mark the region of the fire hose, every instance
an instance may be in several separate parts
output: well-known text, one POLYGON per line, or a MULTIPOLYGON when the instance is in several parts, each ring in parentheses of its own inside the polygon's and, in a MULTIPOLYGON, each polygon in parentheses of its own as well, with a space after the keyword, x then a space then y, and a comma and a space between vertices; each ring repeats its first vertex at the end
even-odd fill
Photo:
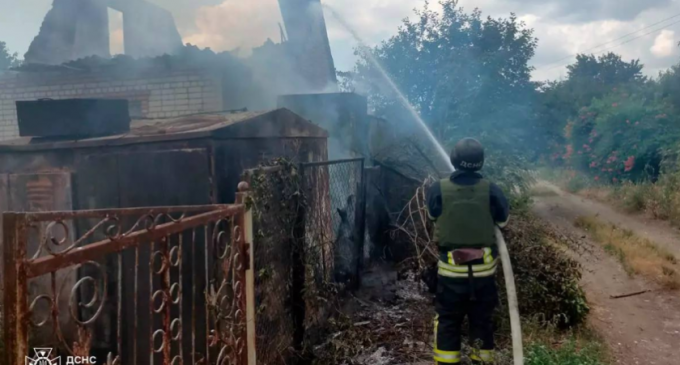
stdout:
POLYGON ((496 233, 497 244, 502 263, 507 294, 510 320, 513 349, 513 355, 514 365, 524 365, 523 344, 516 289, 513 271, 506 243, 500 230, 497 226, 496 233))

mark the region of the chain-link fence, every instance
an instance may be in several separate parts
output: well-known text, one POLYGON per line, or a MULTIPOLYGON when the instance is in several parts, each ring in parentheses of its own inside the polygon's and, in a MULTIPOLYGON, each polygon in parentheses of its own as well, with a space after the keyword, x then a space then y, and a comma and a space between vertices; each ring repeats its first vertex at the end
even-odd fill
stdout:
POLYGON ((306 266, 306 297, 307 306, 305 320, 307 329, 318 326, 326 316, 328 308, 317 301, 317 297, 327 298, 337 288, 357 288, 360 282, 360 273, 362 266, 365 223, 365 202, 364 163, 363 158, 302 164, 300 168, 303 193, 305 197, 306 207, 304 217, 304 251, 306 266))
POLYGON ((257 357, 259 364, 287 364, 297 351, 303 350, 304 342, 312 339, 324 323, 342 288, 355 289, 359 284, 362 265, 365 224, 365 185, 362 159, 295 165, 279 160, 265 167, 246 171, 244 180, 250 182, 255 240, 254 252, 256 305, 257 357))

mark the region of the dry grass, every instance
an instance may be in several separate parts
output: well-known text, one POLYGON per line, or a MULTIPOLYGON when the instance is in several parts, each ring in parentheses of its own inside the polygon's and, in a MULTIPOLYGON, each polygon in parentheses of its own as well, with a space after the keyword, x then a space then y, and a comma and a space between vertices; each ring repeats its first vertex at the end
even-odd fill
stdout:
POLYGON ((582 190, 578 192, 578 195, 582 196, 589 199, 601 202, 607 203, 612 202, 613 196, 613 190, 608 187, 601 186, 599 187, 589 187, 582 190))
MULTIPOLYGON (((597 182, 583 174, 574 170, 544 169, 539 171, 539 176, 555 184, 565 190, 583 197, 611 205, 630 213, 644 213, 655 219, 666 220, 675 226, 680 226, 680 171, 673 171, 661 174, 656 182, 644 181, 636 182, 626 181, 620 184, 614 185, 597 182)), ((539 192, 536 196, 541 196, 539 192)))
POLYGON ((623 229, 615 225, 604 223, 596 217, 584 217, 576 218, 575 226, 587 231, 592 239, 603 245, 606 251, 616 257, 621 263, 629 274, 638 274, 658 283, 664 288, 674 290, 680 288, 680 269, 676 257, 671 253, 657 246, 654 242, 638 236, 630 230, 623 229))
POLYGON ((555 196, 559 195, 555 190, 547 186, 543 185, 534 185, 531 189, 529 194, 533 197, 548 197, 555 196))

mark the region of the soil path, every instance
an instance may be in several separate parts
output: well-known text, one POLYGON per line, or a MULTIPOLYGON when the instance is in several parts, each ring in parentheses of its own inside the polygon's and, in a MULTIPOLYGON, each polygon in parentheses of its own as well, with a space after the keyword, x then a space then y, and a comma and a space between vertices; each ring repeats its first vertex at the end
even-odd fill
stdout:
POLYGON ((587 215, 598 215, 599 219, 627 228, 657 243, 680 257, 680 235, 678 231, 663 223, 625 215, 605 205, 564 192, 558 188, 545 182, 541 182, 542 187, 552 189, 555 194, 545 194, 535 198, 534 211, 566 236, 579 238, 587 248, 584 253, 578 255, 578 259, 584 267, 583 284, 592 308, 591 323, 610 346, 617 364, 636 364, 675 365, 680 364, 680 293, 659 291, 657 287, 641 278, 628 276, 617 261, 603 251, 600 246, 587 240, 584 232, 574 227, 574 221, 577 217, 587 215), (612 300, 611 296, 631 293, 652 288, 653 291, 642 295, 612 300))
POLYGON ((542 190, 553 191, 557 196, 543 196, 540 200, 546 201, 559 202, 560 209, 571 218, 575 218, 580 215, 588 215, 592 216, 597 215, 600 220, 634 231, 637 235, 648 239, 672 253, 680 259, 680 230, 672 226, 667 222, 652 219, 641 214, 630 215, 621 212, 605 204, 565 192, 559 188, 545 181, 541 181, 536 185, 542 190))

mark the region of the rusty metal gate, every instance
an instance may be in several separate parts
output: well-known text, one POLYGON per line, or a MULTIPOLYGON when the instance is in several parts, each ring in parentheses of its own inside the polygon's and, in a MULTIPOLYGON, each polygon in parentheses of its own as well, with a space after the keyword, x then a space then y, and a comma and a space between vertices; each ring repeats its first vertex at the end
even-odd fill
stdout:
POLYGON ((34 349, 51 349, 49 357, 60 356, 64 364, 69 357, 96 358, 96 363, 112 365, 145 364, 247 364, 254 344, 249 343, 251 328, 247 306, 247 282, 253 283, 247 273, 250 263, 251 217, 244 204, 245 193, 240 193, 235 205, 159 207, 83 211, 4 214, 4 325, 5 365, 20 365, 45 357, 34 349))

